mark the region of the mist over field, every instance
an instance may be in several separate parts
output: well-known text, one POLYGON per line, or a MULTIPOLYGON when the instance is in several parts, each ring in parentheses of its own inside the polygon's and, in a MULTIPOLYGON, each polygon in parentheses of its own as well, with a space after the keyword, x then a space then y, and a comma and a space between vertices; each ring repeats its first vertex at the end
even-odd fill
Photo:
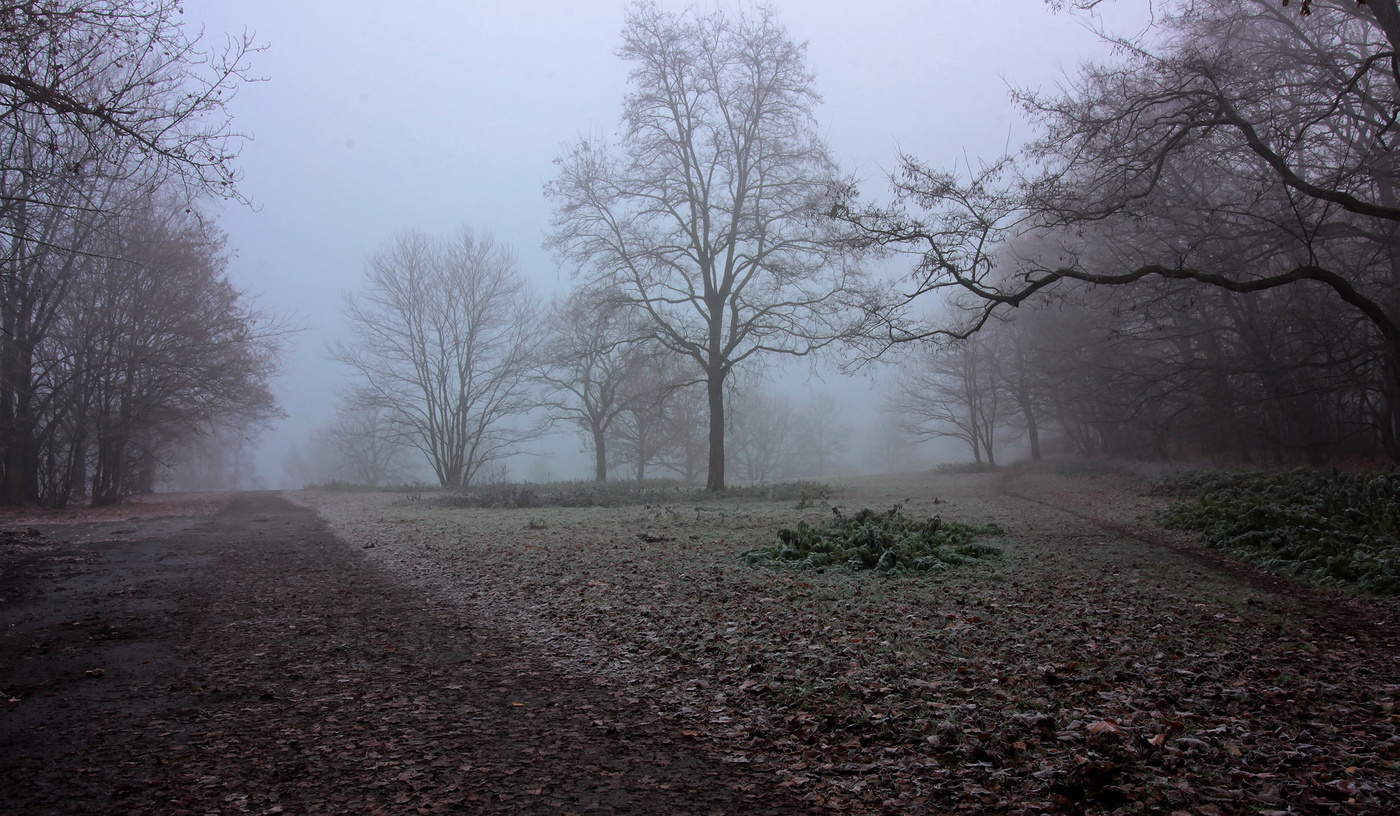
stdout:
POLYGON ((944 813, 1271 816, 1400 813, 1400 473, 1400 0, 895 0, 402 2, 239 0, 0 0, 0 801, 13 812, 248 813, 944 813))
MULTIPOLYGON (((220 219, 236 252, 230 273, 269 306, 292 316, 307 330, 290 339, 276 391, 289 416, 252 440, 257 477, 270 486, 294 486, 326 476, 288 473, 283 460, 293 447, 306 458, 335 417, 338 393, 350 387, 352 374, 327 352, 348 333, 341 304, 345 292, 361 284, 371 257, 408 229, 445 236, 466 227, 514 250, 518 272, 540 300, 565 297, 576 284, 571 264, 543 246, 555 208, 541 193, 566 145, 582 136, 611 139, 619 135, 629 65, 615 56, 626 9, 622 4, 537 4, 466 9, 449 4, 415 4, 393 11, 368 7, 327 19, 310 4, 189 4, 185 13, 216 31, 249 29, 270 48, 257 56, 255 73, 269 80, 244 87, 230 107, 240 128, 255 137, 243 147, 241 166, 254 208, 225 207, 220 219)), ((842 173, 852 175, 872 200, 885 195, 900 149, 950 162, 995 155, 1030 134, 1009 96, 1011 86, 1050 87, 1064 81, 1077 60, 1108 50, 1080 21, 1026 1, 1011 14, 979 8, 896 2, 858 10, 833 3, 774 9, 796 42, 803 42, 821 101, 813 106, 817 125, 842 173), (1056 50, 1035 47, 1053 39, 1056 50)), ((813 402, 833 401, 845 451, 820 469, 828 476, 918 468, 971 457, 962 443, 893 441, 893 421, 883 420, 888 369, 881 363, 844 376, 838 366, 854 357, 844 348, 813 359, 769 360, 742 374, 797 413, 813 402), (911 450, 891 465, 878 449, 892 445, 911 450)), ((511 479, 541 480, 592 478, 595 454, 588 436, 562 424, 507 462, 511 479)), ((905 260, 869 257, 861 263, 879 275, 903 276, 905 260)), ((415 454, 410 479, 437 482, 431 467, 415 454)), ((686 476, 682 469, 652 465, 652 475, 686 476)), ((618 476, 635 476, 636 463, 619 461, 618 476)), ((1113 14, 1133 22, 1140 10, 1113 14)))
POLYGON ((4 11, 12 78, 5 81, 3 498, 6 503, 110 502, 152 490, 406 484, 460 488, 481 483, 664 478, 724 486, 1095 455, 1178 464, 1326 463, 1396 453, 1399 355, 1386 118, 1375 50, 1389 41, 1387 9, 1292 10, 1265 0, 1185 6, 1125 2, 841 5, 410 4, 404 7, 56 1, 4 11), (1301 96, 1283 100, 1270 77, 1298 70, 1301 96))

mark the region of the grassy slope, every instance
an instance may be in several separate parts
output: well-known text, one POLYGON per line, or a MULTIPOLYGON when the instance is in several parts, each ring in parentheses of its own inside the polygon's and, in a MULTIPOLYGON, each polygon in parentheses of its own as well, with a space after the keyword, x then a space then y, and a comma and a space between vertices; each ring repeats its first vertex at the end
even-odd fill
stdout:
MULTIPOLYGON (((1001 558, 933 575, 903 576, 804 571, 743 563, 740 552, 771 543, 776 528, 828 517, 825 507, 796 510, 793 503, 719 502, 650 508, 494 510, 405 506, 397 496, 306 495, 342 531, 392 567, 461 600, 470 614, 493 621, 676 720, 677 738, 709 740, 734 761, 767 761, 781 780, 819 803, 848 809, 977 803, 982 808, 1042 806, 1149 812, 1213 807, 1226 814, 1289 805, 1304 811, 1349 812, 1400 807, 1395 781, 1400 745, 1392 710, 1400 678, 1394 645, 1366 637, 1355 643, 1324 611, 1218 573, 1183 555, 1001 492, 996 473, 866 480, 832 499, 845 508, 886 507, 909 497, 908 515, 934 513, 975 525, 993 522, 1005 529, 1001 558)), ((1162 503, 1119 474, 1058 475, 1047 468, 1017 480, 1017 492, 1090 511, 1120 525, 1143 524, 1162 503)), ((1348 600, 1357 613, 1391 620, 1393 606, 1348 600)))

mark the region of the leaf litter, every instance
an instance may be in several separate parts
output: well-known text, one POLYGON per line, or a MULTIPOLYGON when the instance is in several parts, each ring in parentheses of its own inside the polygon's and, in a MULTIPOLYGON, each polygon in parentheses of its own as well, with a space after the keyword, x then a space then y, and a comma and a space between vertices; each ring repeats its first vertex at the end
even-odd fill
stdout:
POLYGON ((1150 520, 1163 502, 1129 479, 1101 480, 1043 469, 1025 474, 944 475, 867 481, 836 496, 841 503, 885 506, 911 496, 910 513, 938 512, 959 524, 1000 526, 1002 557, 929 574, 775 570, 745 563, 741 553, 774 545, 777 528, 819 524, 830 511, 782 504, 702 503, 645 507, 502 510, 428 508, 403 504, 390 495, 301 494, 336 530, 392 570, 550 656, 560 668, 604 682, 623 699, 649 700, 678 740, 704 741, 736 765, 762 763, 811 807, 842 812, 974 811, 1005 812, 1379 813, 1400 810, 1395 603, 1340 594, 1295 591, 1281 579, 1255 580, 1246 567, 1197 556, 1189 541, 1163 539, 1150 520))

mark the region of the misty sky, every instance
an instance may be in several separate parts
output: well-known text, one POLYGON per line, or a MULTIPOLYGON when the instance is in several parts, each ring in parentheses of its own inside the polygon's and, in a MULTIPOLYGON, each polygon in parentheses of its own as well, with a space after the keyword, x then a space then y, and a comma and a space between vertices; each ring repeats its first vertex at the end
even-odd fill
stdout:
MULTIPOLYGON (((264 305, 309 327, 294 339, 276 388, 289 416, 269 435, 258 460, 259 475, 278 485, 283 450, 329 416, 346 373, 326 358, 326 345, 340 334, 340 293, 358 284, 366 257, 404 228, 447 232, 468 225, 516 246, 521 269, 546 295, 568 289, 569 276, 541 246, 552 212, 541 191, 564 144, 582 135, 615 137, 628 67, 614 55, 626 8, 621 0, 487 0, 371 2, 364 0, 194 0, 185 4, 185 17, 212 41, 248 30, 269 49, 253 56, 254 73, 267 80, 244 88, 231 105, 237 129, 254 137, 241 154, 242 190, 256 206, 224 208, 221 222, 230 237, 232 279, 264 305)), ((1080 61, 1108 50, 1076 17, 1052 14, 1042 0, 790 0, 773 4, 795 39, 808 42, 808 59, 825 102, 816 113, 836 158, 865 181, 866 198, 880 198, 899 148, 936 163, 994 157, 1028 135, 1007 95, 1008 86, 1050 88, 1063 83, 1080 61)), ((556 477, 583 477, 586 470, 570 437, 552 469, 556 477)), ((1145 5, 1122 0, 1114 14, 1138 14, 1145 5)))

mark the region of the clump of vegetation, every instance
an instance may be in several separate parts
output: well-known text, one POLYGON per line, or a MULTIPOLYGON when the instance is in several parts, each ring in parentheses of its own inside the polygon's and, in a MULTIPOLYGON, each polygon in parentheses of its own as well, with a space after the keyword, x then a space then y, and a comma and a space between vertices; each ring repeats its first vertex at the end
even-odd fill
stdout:
POLYGON ((1159 521, 1164 527, 1201 531, 1203 543, 1253 561, 1264 568, 1327 586, 1347 586, 1378 594, 1400 595, 1400 475, 1393 470, 1388 473, 1347 473, 1304 470, 1285 472, 1203 471, 1184 474, 1165 480, 1157 491, 1182 499, 1159 513, 1159 521))
POLYGON ((1000 548, 975 542, 980 535, 1003 535, 1002 529, 993 523, 978 527, 944 520, 936 515, 926 520, 913 519, 902 514, 900 506, 896 505, 887 511, 881 512, 866 508, 848 516, 833 508, 834 517, 815 527, 800 521, 797 527, 779 529, 777 546, 749 550, 742 555, 750 563, 784 563, 806 568, 835 568, 853 571, 874 570, 885 572, 923 572, 944 570, 977 559, 1000 555, 1000 548))
POLYGON ((477 486, 427 499, 429 504, 451 507, 503 508, 518 507, 611 507, 696 502, 720 499, 771 501, 786 501, 799 498, 826 499, 834 492, 830 485, 808 481, 797 481, 736 487, 716 493, 696 484, 674 480, 659 480, 608 482, 583 481, 536 484, 501 483, 477 486))

